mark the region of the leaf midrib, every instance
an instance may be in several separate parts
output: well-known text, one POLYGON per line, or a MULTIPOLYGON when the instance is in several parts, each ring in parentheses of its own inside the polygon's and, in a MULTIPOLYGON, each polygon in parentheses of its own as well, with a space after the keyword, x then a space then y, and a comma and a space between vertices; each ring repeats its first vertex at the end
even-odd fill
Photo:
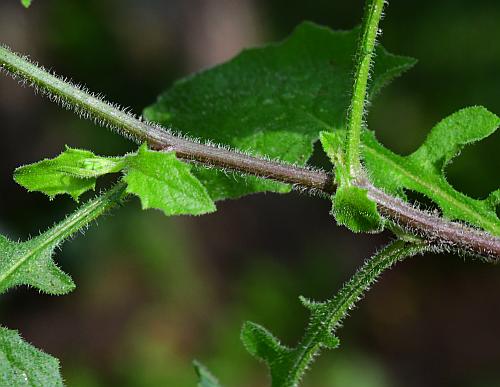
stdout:
MULTIPOLYGON (((95 205, 89 207, 85 212, 81 218, 77 217, 71 217, 72 219, 68 220, 54 229, 52 229, 38 237, 43 241, 36 245, 20 258, 5 272, 0 277, 0 285, 15 273, 25 262, 38 253, 47 248, 55 241, 64 235, 65 231, 72 228, 76 224, 88 215, 97 206, 95 205)), ((33 240, 29 241, 23 243, 32 243, 33 240)), ((8 241, 11 245, 16 242, 8 241)))
MULTIPOLYGON (((483 215, 479 215, 476 211, 471 209, 469 206, 465 205, 465 207, 461 201, 456 200, 456 198, 450 195, 445 191, 438 189, 433 185, 427 183, 408 171, 408 170, 384 154, 380 152, 365 142, 364 143, 365 149, 367 150, 377 157, 389 163, 393 166, 403 175, 433 192, 436 196, 440 196, 444 200, 452 203, 457 208, 468 214, 473 218, 477 220, 478 224, 485 229, 498 235, 500 232, 497 228, 494 223, 493 223, 483 215)), ((408 161, 408 159, 403 157, 404 159, 408 161)))

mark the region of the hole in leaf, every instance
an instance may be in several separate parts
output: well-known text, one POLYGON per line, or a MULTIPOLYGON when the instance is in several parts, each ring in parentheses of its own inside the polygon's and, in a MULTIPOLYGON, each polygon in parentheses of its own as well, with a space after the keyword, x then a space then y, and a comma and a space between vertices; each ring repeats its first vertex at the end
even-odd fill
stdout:
POLYGON ((498 144, 500 144, 500 129, 493 134, 483 140, 474 144, 464 147, 460 155, 458 156, 447 166, 445 171, 448 182, 457 190, 469 196, 479 199, 484 199, 489 193, 498 188, 497 168, 500 163, 500 152, 498 152, 498 144))
POLYGON ((309 160, 308 164, 329 171, 333 168, 333 165, 324 151, 320 142, 321 141, 316 141, 314 144, 313 154, 309 160))

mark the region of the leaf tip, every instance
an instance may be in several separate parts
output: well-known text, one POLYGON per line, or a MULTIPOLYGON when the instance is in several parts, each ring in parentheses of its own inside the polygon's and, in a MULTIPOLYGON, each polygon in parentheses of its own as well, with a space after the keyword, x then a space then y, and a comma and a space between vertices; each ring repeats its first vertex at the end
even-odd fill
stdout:
POLYGON ((284 353, 288 351, 288 348, 282 345, 276 337, 261 325, 248 321, 243 324, 241 331, 240 336, 244 346, 251 355, 264 361, 269 364, 274 360, 284 353))

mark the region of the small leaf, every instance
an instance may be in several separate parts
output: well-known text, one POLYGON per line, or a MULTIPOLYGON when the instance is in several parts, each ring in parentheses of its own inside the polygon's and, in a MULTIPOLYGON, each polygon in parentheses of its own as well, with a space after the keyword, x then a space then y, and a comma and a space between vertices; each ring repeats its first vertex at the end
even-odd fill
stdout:
POLYGON ((22 5, 26 8, 27 8, 31 5, 32 1, 33 0, 21 0, 22 5))
POLYGON ((322 348, 331 349, 339 348, 340 342, 339 338, 334 335, 331 328, 327 326, 324 322, 329 320, 332 307, 329 302, 319 302, 311 300, 299 295, 299 299, 304 306, 310 311, 310 324, 308 330, 314 329, 317 336, 316 341, 320 344, 322 348))
POLYGON ((336 192, 332 197, 332 212, 338 224, 346 226, 352 231, 357 233, 362 232, 380 232, 383 228, 383 220, 377 209, 376 203, 368 198, 366 190, 352 185, 348 175, 344 168, 344 159, 343 148, 345 137, 345 131, 338 131, 334 132, 320 132, 320 138, 323 148, 332 161, 335 166, 335 179, 338 185, 336 192))
POLYGON ((373 132, 365 130, 362 136, 363 147, 362 151, 367 171, 373 183, 387 192, 400 197, 406 200, 405 190, 412 190, 423 194, 438 204, 445 217, 451 220, 461 220, 500 236, 500 223, 494 207, 498 204, 499 190, 493 192, 487 199, 481 200, 471 198, 459 192, 446 181, 444 170, 447 164, 457 155, 464 146, 480 140, 494 133, 500 123, 500 118, 483 107, 469 107, 461 110, 444 119, 434 127, 421 147, 410 156, 400 156, 387 149, 377 141, 373 132))
POLYGON ((204 365, 199 362, 195 360, 194 362, 193 360, 193 365, 198 378, 198 382, 197 386, 200 387, 221 387, 221 385, 215 376, 213 376, 210 372, 204 365))
POLYGON ((176 215, 187 214, 198 215, 212 212, 216 210, 215 206, 205 188, 196 177, 191 174, 189 165, 178 160, 173 152, 160 152, 148 150, 145 144, 139 149, 137 154, 127 157, 127 166, 124 181, 128 184, 126 192, 137 195, 140 199, 143 209, 154 208, 162 210, 167 215, 176 215))
POLYGON ((52 256, 55 248, 67 238, 88 225, 93 220, 115 205, 121 200, 124 190, 124 183, 119 183, 105 193, 90 201, 68 216, 62 221, 38 236, 26 242, 13 242, 0 234, 0 294, 12 287, 20 285, 28 285, 50 294, 65 294, 74 289, 75 285, 69 276, 60 270, 53 261, 52 256))
POLYGON ((63 386, 62 376, 61 378, 59 361, 55 358, 37 349, 23 340, 16 331, 0 327, 0 385, 12 387, 28 387, 63 386))
POLYGON ((48 195, 51 199, 58 194, 70 194, 76 201, 81 194, 87 191, 95 188, 96 177, 109 173, 118 172, 123 166, 123 162, 121 158, 98 157, 91 152, 84 150, 68 148, 60 155, 53 159, 46 159, 42 161, 17 168, 14 174, 14 180, 29 191, 39 191, 48 195))
POLYGON ((486 200, 491 209, 495 211, 497 206, 500 205, 500 189, 498 189, 492 192, 488 196, 486 200))
MULTIPOLYGON (((359 29, 348 31, 334 31, 306 21, 297 27, 289 38, 279 43, 246 50, 228 62, 179 81, 159 97, 157 102, 143 111, 147 119, 178 130, 183 134, 233 147, 256 155, 279 159, 287 162, 304 165, 311 156, 320 131, 345 127, 345 113, 350 101, 353 59, 358 41, 359 29)), ((207 187, 213 199, 233 198, 252 193, 266 191, 289 192, 290 186, 266 181, 253 177, 226 175, 213 169, 205 169, 201 174, 198 167, 192 171, 207 187)), ((414 65, 414 59, 390 54, 379 45, 376 50, 377 58, 373 71, 370 87, 371 96, 376 93, 391 80, 414 65)))
POLYGON ((383 222, 381 217, 378 212, 376 203, 368 198, 366 189, 362 189, 355 186, 342 185, 338 187, 332 200, 333 201, 332 212, 338 224, 346 226, 352 231, 357 233, 364 232, 378 232, 382 230, 383 226, 383 222))

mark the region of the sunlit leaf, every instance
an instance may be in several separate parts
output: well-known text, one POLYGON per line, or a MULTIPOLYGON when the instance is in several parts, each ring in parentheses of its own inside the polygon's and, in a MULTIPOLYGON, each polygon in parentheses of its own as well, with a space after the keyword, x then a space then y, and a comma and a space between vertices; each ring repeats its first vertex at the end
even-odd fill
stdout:
POLYGON ((24 187, 29 191, 38 191, 46 194, 51 198, 59 194, 70 194, 76 201, 81 194, 87 191, 95 188, 96 177, 109 173, 118 172, 123 166, 123 162, 122 158, 114 158, 97 156, 91 152, 86 150, 74 149, 67 147, 65 151, 55 158, 45 160, 17 168, 14 174, 14 178, 16 182, 24 187))
POLYGON ((213 212, 216 208, 206 189, 197 178, 192 175, 190 165, 178 160, 173 152, 158 152, 149 150, 143 144, 136 155, 128 158, 124 180, 127 184, 127 192, 137 195, 140 199, 143 209, 152 208, 160 209, 167 215, 176 215, 187 214, 198 215, 213 212))

